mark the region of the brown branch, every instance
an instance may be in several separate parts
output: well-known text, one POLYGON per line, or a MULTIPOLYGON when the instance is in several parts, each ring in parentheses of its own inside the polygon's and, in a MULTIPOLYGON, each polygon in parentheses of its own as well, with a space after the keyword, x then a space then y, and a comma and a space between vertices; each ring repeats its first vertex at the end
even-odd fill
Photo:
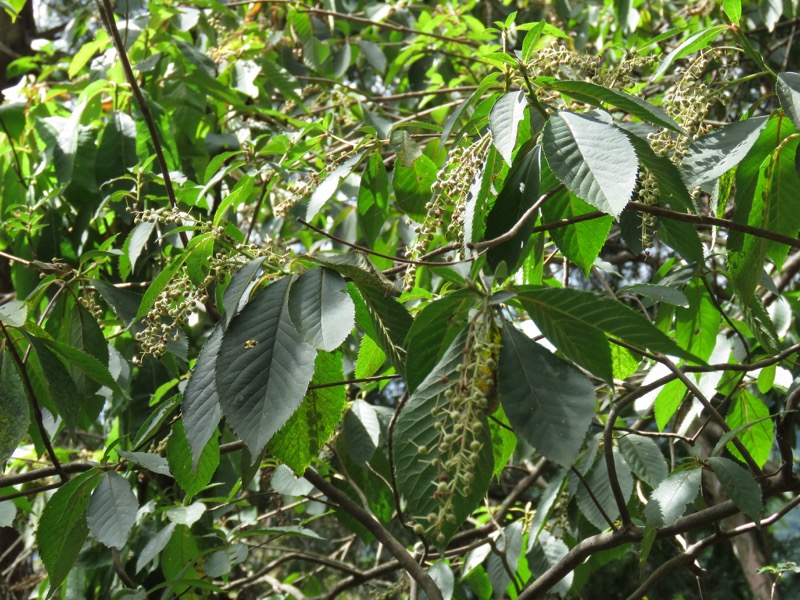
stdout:
POLYGON ((119 549, 112 547, 111 549, 113 569, 126 587, 130 589, 135 589, 137 586, 126 571, 121 561, 119 549))
POLYGON ((439 267, 474 261, 472 258, 446 262, 435 262, 415 261, 381 253, 359 245, 347 241, 324 230, 313 225, 301 218, 296 220, 303 225, 324 236, 336 242, 365 253, 368 254, 409 265, 439 267))
POLYGON ((310 468, 304 472, 304 477, 329 498, 337 503, 339 507, 358 521, 371 532, 398 561, 406 571, 418 584, 431 600, 442 600, 442 593, 428 573, 413 558, 402 544, 382 525, 366 511, 341 491, 310 468))
POLYGON ((479 44, 470 40, 465 40, 447 37, 439 34, 421 31, 415 29, 392 23, 375 21, 365 18, 328 10, 312 8, 298 10, 299 13, 315 14, 343 19, 369 26, 373 26, 389 30, 418 35, 425 36, 442 41, 465 45, 474 48, 479 47, 479 44))
POLYGON ((472 249, 480 250, 495 247, 512 239, 519 233, 526 222, 533 217, 545 201, 563 189, 563 184, 559 184, 551 190, 540 196, 529 209, 527 209, 514 225, 514 226, 505 233, 490 240, 469 244, 466 245, 472 249))
POLYGON ((725 219, 710 216, 681 213, 660 207, 648 205, 636 202, 629 202, 627 208, 640 212, 654 215, 658 217, 700 225, 714 226, 755 236, 760 238, 782 243, 794 248, 800 248, 800 239, 783 235, 764 229, 748 225, 741 224, 725 219))
MULTIPOLYGON (((149 131, 161 170, 167 195, 172 209, 176 211, 178 207, 173 184, 155 123, 148 105, 134 74, 118 29, 115 22, 113 10, 110 0, 97 0, 101 16, 111 38, 119 58, 127 81, 130 86, 149 131)), ((181 230, 179 236, 184 247, 188 247, 188 238, 185 231, 181 230)))

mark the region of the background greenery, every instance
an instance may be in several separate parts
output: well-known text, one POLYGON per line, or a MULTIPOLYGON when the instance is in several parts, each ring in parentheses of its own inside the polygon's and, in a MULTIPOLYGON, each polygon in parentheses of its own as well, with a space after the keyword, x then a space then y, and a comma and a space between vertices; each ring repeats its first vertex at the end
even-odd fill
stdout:
POLYGON ((800 84, 796 2, 773 2, 337 2, 166 0, 85 3, 0 0, 0 294, 0 597, 131 598, 501 598, 772 598, 797 596, 797 435, 800 241, 800 84))

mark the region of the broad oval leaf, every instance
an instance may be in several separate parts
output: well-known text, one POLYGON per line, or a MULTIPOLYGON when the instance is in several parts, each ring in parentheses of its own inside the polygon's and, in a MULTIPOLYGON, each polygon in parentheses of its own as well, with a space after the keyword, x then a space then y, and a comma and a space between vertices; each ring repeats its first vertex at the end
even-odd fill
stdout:
POLYGON ((506 414, 515 432, 547 458, 563 466, 571 466, 576 459, 595 410, 595 394, 593 385, 582 373, 564 361, 558 358, 509 324, 505 324, 502 331, 502 344, 499 363, 499 395, 506 414))
POLYGON ((290 279, 286 277, 275 281, 256 295, 244 309, 233 318, 224 334, 216 363, 217 386, 223 413, 233 429, 245 442, 253 455, 258 455, 272 436, 282 427, 301 403, 313 373, 316 352, 295 329, 288 314, 288 298, 290 279))
POLYGON ((758 139, 761 130, 767 123, 769 116, 763 116, 732 123, 717 129, 697 139, 690 145, 687 156, 682 163, 683 177, 688 187, 695 187, 715 180, 734 167, 746 156, 748 152, 758 139))
POLYGON ((790 118, 795 126, 800 129, 800 74, 792 72, 783 72, 778 75, 776 90, 782 107, 784 111, 790 118))
MULTIPOLYGON (((737 436, 758 466, 762 468, 768 459, 775 437, 774 424, 770 416, 769 409, 761 399, 743 388, 736 396, 726 417, 727 422, 731 429, 736 430, 743 426, 741 433, 737 436), (752 424, 749 428, 746 424, 752 424)), ((732 443, 728 445, 728 450, 738 459, 744 461, 738 450, 732 443)))
POLYGON ((653 488, 657 487, 668 475, 668 467, 663 455, 655 441, 648 437, 633 434, 621 436, 618 440, 619 448, 629 467, 637 477, 653 488))
POLYGON ((520 122, 524 119, 527 104, 525 92, 521 91, 510 92, 500 97, 493 107, 489 117, 489 122, 492 135, 492 142, 508 165, 512 165, 512 155, 515 147, 520 122))
POLYGON ((220 460, 218 438, 216 428, 202 450, 195 464, 193 459, 183 422, 178 420, 173 426, 167 445, 167 458, 170 472, 187 496, 187 500, 199 493, 211 480, 220 460))
POLYGON ((13 453, 27 432, 30 419, 28 400, 23 389, 22 383, 11 356, 4 348, 0 353, 0 465, 4 465, 6 461, 13 453))
POLYGON ((192 466, 196 469, 201 455, 208 442, 217 430, 222 415, 217 388, 215 375, 217 356, 221 344, 223 332, 223 326, 219 323, 212 332, 200 352, 190 378, 183 395, 181 410, 183 419, 184 428, 192 456, 192 466))
POLYGON ((350 409, 345 416, 344 423, 345 438, 347 443, 347 450, 351 458, 359 465, 363 465, 370 461, 380 441, 380 424, 375 408, 363 400, 357 399, 353 403, 350 409))
POLYGON ((399 162, 395 165, 392 181, 392 186, 396 197, 398 208, 413 219, 421 222, 427 213, 425 206, 432 196, 432 186, 437 178, 437 166, 426 154, 420 154, 409 167, 399 162))
POLYGON ((138 508, 138 502, 127 480, 114 471, 109 471, 104 474, 92 495, 87 512, 87 522, 90 530, 95 539, 106 546, 118 549, 122 549, 128 541, 128 537, 135 521, 138 508))
POLYGON ((89 506, 91 493, 101 474, 98 470, 91 470, 72 479, 59 488, 50 499, 42 512, 36 534, 37 547, 48 574, 51 588, 56 589, 69 573, 85 541, 89 531, 86 522, 86 512, 89 506))
POLYGON ((761 489, 752 476, 748 471, 731 460, 720 457, 710 457, 708 461, 723 488, 725 494, 733 500, 737 507, 754 521, 758 521, 761 517, 764 509, 761 489))
POLYGON ((645 514, 648 525, 658 528, 665 527, 673 524, 679 517, 683 515, 687 505, 694 500, 699 492, 702 472, 699 468, 681 470, 670 476, 659 484, 652 494, 645 508, 645 514))
POLYGON ((638 171, 638 161, 633 146, 626 135, 612 124, 599 121, 585 116, 567 112, 558 112, 550 117, 543 131, 543 148, 549 165, 556 175, 575 195, 600 210, 617 218, 628 203, 635 187, 638 171))
POLYGON ((311 344, 317 348, 329 352, 339 347, 351 332, 354 324, 355 310, 354 304, 347 292, 347 287, 343 278, 335 271, 323 268, 314 268, 304 273, 292 284, 288 301, 289 314, 296 329, 311 344))
MULTIPOLYGON (((593 495, 582 482, 578 483, 576 496, 579 508, 589 522, 601 531, 608 529, 609 525, 595 502, 600 505, 607 516, 613 521, 619 516, 619 510, 610 483, 606 460, 601 455, 585 476, 586 482, 593 495)), ((627 502, 633 490, 633 480, 630 469, 623 457, 614 450, 613 454, 617 480, 623 495, 627 502)))

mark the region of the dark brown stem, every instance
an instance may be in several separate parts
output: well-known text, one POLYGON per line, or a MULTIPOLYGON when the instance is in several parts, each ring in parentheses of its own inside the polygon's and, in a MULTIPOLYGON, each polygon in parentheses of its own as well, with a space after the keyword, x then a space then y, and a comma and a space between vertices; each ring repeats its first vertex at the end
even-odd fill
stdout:
MULTIPOLYGON (((170 204, 174 211, 178 208, 173 184, 160 140, 158 131, 146 100, 143 94, 133 71, 122 40, 115 22, 113 10, 110 0, 97 0, 100 5, 100 12, 118 55, 127 81, 130 86, 149 131, 164 180, 164 184, 170 204)), ((188 238, 185 231, 180 230, 179 235, 184 248, 188 247, 188 238)))
POLYGON ((310 467, 304 474, 305 478, 343 510, 358 521, 371 532, 398 561, 406 571, 427 595, 430 600, 442 600, 442 593, 428 573, 413 558, 402 544, 382 525, 364 509, 357 504, 349 497, 322 477, 310 467))
POLYGON ((300 218, 296 220, 303 225, 324 236, 336 242, 368 254, 409 265, 438 267, 447 266, 460 263, 471 262, 472 258, 454 261, 444 262, 430 262, 409 260, 377 252, 363 246, 349 242, 341 238, 319 228, 300 218))

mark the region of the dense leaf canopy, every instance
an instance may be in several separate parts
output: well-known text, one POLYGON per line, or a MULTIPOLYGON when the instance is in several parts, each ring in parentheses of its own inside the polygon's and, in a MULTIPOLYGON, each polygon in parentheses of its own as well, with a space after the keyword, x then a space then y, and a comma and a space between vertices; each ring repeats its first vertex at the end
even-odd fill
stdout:
POLYGON ((797 572, 797 441, 800 239, 800 84, 796 2, 696 3, 471 1, 390 2, 157 0, 39 3, 23 0, 0 0, 0 88, 0 417, 0 597, 149 598, 545 598, 683 598, 753 598, 776 598, 797 572))

